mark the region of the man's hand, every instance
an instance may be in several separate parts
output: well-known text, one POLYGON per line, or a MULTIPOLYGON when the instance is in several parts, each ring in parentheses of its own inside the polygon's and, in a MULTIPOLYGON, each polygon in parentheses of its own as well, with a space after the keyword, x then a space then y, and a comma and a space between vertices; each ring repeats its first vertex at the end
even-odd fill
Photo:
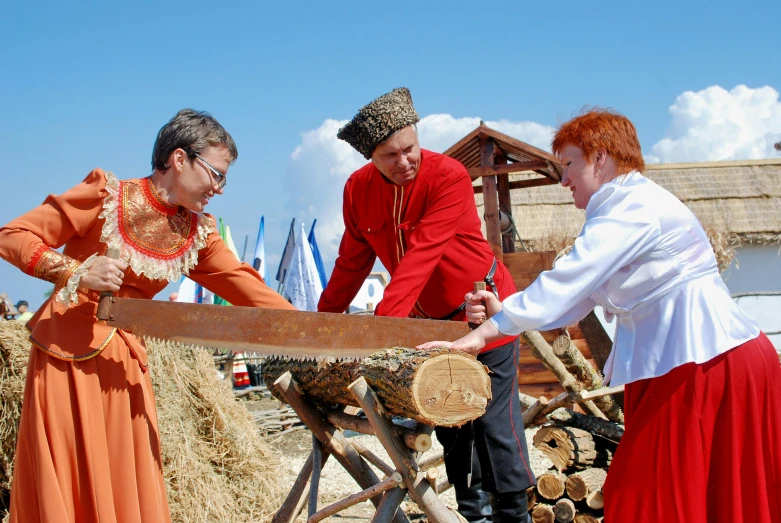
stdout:
POLYGON ((110 291, 115 292, 119 290, 122 284, 127 264, 119 260, 103 256, 98 256, 88 271, 80 281, 79 288, 100 291, 110 291))
POLYGON ((502 303, 492 292, 485 290, 475 292, 466 294, 465 299, 467 320, 471 323, 479 325, 485 322, 485 320, 493 316, 502 310, 502 303))

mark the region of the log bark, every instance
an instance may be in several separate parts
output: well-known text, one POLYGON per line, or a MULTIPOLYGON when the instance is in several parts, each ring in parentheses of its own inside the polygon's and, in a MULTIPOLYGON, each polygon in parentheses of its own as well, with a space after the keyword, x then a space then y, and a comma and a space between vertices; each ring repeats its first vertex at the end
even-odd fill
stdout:
POLYGON ((557 522, 562 523, 569 523, 574 520, 576 513, 575 505, 571 499, 564 498, 557 501, 553 508, 554 514, 557 522))
MULTIPOLYGON (((611 351, 613 343, 593 310, 583 319, 579 323, 582 334, 587 343, 592 356, 597 364, 599 371, 604 373, 604 367, 611 351)), ((623 394, 613 396, 619 407, 623 409, 623 394)))
MULTIPOLYGON (((363 434, 374 434, 371 424, 364 418, 337 411, 327 411, 326 416, 327 420, 335 426, 343 430, 349 430, 363 434)), ((394 423, 394 428, 403 439, 408 448, 420 452, 424 452, 430 449, 432 445, 432 440, 430 434, 422 433, 394 423)))
POLYGON ((558 470, 552 470, 540 475, 537 479, 537 492, 544 498, 551 501, 556 501, 564 495, 565 489, 566 476, 558 470))
MULTIPOLYGON (((602 376, 578 349, 567 335, 561 335, 554 340, 552 346, 553 352, 565 366, 565 367, 582 386, 588 390, 600 389, 603 385, 602 376)), ((624 423, 623 413, 614 399, 610 395, 592 399, 594 403, 605 415, 609 420, 619 423, 624 423)))
POLYGON ((535 506, 531 513, 532 523, 555 523, 555 516, 553 511, 553 507, 549 505, 540 503, 535 506))
POLYGON ((444 349, 421 351, 412 349, 397 348, 381 351, 359 361, 318 362, 271 359, 264 364, 263 376, 266 383, 272 383, 285 372, 290 372, 310 399, 321 404, 357 405, 355 399, 347 389, 348 385, 363 376, 375 392, 386 410, 393 415, 410 418, 428 425, 443 426, 460 426, 482 415, 491 396, 490 381, 485 367, 473 357, 461 351, 444 349))
MULTIPOLYGON (((531 330, 521 334, 532 349, 532 354, 547 366, 554 374, 566 391, 571 392, 580 392, 583 388, 577 380, 569 373, 564 365, 555 355, 552 348, 539 332, 531 330)), ((598 417, 605 418, 605 416, 596 406, 591 400, 585 400, 581 404, 585 412, 598 417)))
POLYGON ((592 416, 587 416, 568 409, 560 409, 550 414, 549 419, 558 423, 578 428, 607 439, 616 443, 620 441, 624 432, 624 427, 613 422, 599 419, 592 416))
POLYGON ((581 470, 592 467, 606 466, 612 457, 605 449, 598 449, 591 433, 574 427, 558 426, 542 427, 534 436, 533 445, 544 453, 553 463, 557 470, 562 471, 570 469, 581 470))
POLYGON ((601 490, 605 481, 607 473, 604 469, 594 468, 590 468, 570 475, 567 479, 565 485, 567 496, 574 501, 584 501, 590 493, 596 492, 601 490))

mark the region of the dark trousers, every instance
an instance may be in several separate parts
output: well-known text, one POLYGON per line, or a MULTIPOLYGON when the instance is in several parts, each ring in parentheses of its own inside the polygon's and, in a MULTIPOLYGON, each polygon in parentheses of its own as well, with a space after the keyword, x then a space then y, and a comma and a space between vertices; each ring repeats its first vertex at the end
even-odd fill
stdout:
POLYGON ((467 475, 471 472, 471 484, 483 491, 498 495, 498 498, 521 497, 524 510, 526 505, 525 490, 535 483, 530 467, 518 393, 517 369, 519 354, 519 341, 515 341, 478 355, 478 360, 489 368, 490 374, 492 397, 483 416, 459 428, 436 427, 436 434, 444 449, 446 470, 449 482, 455 486, 457 500, 461 506, 459 497, 465 500, 480 497, 474 488, 467 490, 467 475))

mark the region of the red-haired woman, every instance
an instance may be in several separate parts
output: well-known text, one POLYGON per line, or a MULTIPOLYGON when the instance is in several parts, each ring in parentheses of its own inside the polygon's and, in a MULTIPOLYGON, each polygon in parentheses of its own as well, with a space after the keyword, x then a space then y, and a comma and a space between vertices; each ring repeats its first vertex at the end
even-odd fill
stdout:
POLYGON ((612 385, 625 384, 625 431, 604 486, 606 522, 659 521, 771 523, 781 521, 781 369, 775 349, 756 324, 735 305, 720 275, 708 237, 692 212, 673 195, 639 173, 645 168, 634 126, 626 117, 598 108, 561 125, 551 144, 564 169, 562 185, 571 189, 576 207, 586 210, 586 222, 571 251, 524 291, 499 302, 489 291, 466 295, 470 321, 482 323, 487 315, 491 320, 454 343, 433 342, 420 347, 448 346, 474 353, 492 339, 533 329, 544 330, 566 326, 581 319, 598 304, 618 320, 614 344, 604 372, 612 385))

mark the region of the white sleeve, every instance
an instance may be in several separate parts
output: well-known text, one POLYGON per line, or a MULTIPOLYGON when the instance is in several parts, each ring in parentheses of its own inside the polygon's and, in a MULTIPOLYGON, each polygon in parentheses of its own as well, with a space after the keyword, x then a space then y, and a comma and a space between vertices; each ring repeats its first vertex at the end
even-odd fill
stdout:
POLYGON ((660 227, 658 217, 632 191, 622 187, 607 187, 593 195, 587 209, 587 220, 570 253, 558 260, 552 270, 543 272, 525 291, 508 296, 503 302, 503 310, 490 320, 503 334, 516 335, 527 330, 547 330, 568 325, 583 318, 596 305, 589 297, 613 275, 638 257, 652 249, 660 240, 660 227))

